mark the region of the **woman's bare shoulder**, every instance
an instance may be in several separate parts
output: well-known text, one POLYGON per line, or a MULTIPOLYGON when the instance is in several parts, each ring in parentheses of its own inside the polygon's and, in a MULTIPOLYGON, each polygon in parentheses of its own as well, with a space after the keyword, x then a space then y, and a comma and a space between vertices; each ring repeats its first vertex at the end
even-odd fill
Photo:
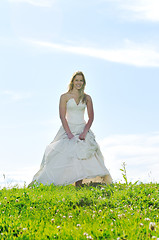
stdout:
POLYGON ((67 101, 70 95, 67 91, 66 93, 61 94, 60 99, 64 101, 67 101))
POLYGON ((85 93, 86 97, 86 101, 92 101, 92 100, 91 96, 85 93))

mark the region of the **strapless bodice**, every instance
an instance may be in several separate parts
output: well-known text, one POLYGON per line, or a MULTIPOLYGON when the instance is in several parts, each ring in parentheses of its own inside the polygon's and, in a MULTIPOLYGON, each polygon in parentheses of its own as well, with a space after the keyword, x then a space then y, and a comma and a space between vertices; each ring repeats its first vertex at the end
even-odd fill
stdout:
POLYGON ((86 105, 86 103, 82 103, 82 101, 79 102, 79 104, 77 104, 74 98, 70 98, 67 102, 66 111, 66 118, 68 122, 69 123, 76 124, 80 124, 85 123, 84 116, 86 105))

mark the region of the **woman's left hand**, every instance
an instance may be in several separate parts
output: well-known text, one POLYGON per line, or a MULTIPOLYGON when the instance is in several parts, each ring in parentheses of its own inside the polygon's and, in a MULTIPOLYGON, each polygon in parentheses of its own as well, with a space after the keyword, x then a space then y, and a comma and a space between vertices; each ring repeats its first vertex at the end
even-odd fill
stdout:
POLYGON ((80 141, 81 140, 85 140, 86 134, 82 132, 79 136, 80 141))

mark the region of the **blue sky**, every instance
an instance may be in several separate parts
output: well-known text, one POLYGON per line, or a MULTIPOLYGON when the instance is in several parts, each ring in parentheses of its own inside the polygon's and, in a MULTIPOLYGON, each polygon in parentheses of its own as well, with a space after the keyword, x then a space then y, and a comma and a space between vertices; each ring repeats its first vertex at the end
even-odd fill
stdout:
POLYGON ((1 157, 0 180, 0 186, 4 185, 4 179, 3 174, 5 174, 7 184, 30 182, 34 174, 39 168, 46 145, 52 141, 61 124, 58 111, 59 98, 61 94, 67 91, 67 86, 74 71, 83 70, 87 81, 86 92, 92 96, 95 114, 95 118, 92 127, 105 158, 105 162, 115 182, 122 179, 120 170, 122 162, 126 162, 127 166, 128 178, 131 181, 139 180, 147 182, 152 181, 159 181, 158 173, 159 165, 159 113, 158 109, 159 97, 158 91, 159 87, 159 14, 159 4, 157 0, 126 0, 82 0, 78 1, 68 0, 0 0, 0 64, 1 68, 0 77, 0 107, 1 111, 0 124, 0 153, 1 157))

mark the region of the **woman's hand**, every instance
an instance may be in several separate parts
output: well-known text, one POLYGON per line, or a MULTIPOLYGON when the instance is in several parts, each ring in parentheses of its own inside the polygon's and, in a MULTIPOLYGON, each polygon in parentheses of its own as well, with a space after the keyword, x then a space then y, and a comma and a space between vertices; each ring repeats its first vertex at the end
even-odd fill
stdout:
POLYGON ((71 133, 68 133, 67 135, 69 139, 71 139, 75 136, 71 133))
POLYGON ((83 131, 79 136, 80 141, 81 140, 85 140, 86 135, 83 131))

